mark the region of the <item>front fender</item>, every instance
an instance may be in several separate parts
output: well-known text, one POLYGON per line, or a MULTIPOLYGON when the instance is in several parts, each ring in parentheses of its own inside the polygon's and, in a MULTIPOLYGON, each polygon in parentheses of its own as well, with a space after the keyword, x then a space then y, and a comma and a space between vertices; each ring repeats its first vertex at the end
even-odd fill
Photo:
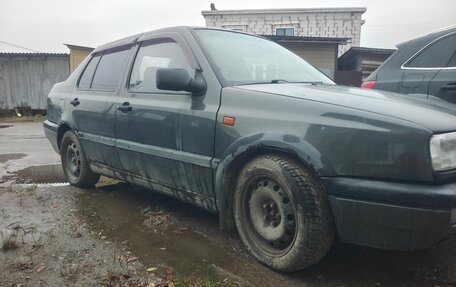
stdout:
POLYGON ((234 182, 235 178, 229 178, 228 172, 231 172, 234 164, 240 162, 244 163, 257 155, 275 151, 281 152, 292 155, 315 171, 318 176, 324 176, 329 177, 337 175, 334 169, 331 165, 314 146, 297 136, 293 135, 276 132, 262 132, 260 133, 252 134, 238 139, 229 146, 224 152, 217 167, 215 177, 215 193, 217 205, 221 219, 221 226, 223 229, 223 217, 226 217, 231 204, 228 194, 233 192, 230 187, 234 182), (230 185, 227 181, 232 181, 230 185))

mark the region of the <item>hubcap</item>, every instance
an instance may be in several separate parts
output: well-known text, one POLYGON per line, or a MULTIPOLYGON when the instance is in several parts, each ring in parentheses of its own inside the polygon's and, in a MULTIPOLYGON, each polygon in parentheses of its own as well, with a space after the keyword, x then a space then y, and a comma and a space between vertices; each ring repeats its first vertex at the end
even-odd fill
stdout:
POLYGON ((292 244, 296 233, 295 215, 293 206, 288 192, 284 189, 275 181, 269 178, 263 178, 254 182, 251 186, 248 192, 248 205, 246 208, 250 223, 254 230, 253 235, 262 242, 263 248, 271 252, 282 252, 287 251, 292 244))
POLYGON ((80 152, 77 146, 74 142, 71 142, 68 146, 66 152, 66 164, 67 170, 72 178, 76 179, 78 178, 80 174, 81 158, 80 152))

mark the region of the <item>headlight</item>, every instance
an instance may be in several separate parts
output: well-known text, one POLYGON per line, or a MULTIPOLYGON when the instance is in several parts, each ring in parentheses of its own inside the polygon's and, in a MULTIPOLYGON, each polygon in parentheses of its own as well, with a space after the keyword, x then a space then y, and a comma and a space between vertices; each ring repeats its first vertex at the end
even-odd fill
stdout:
POLYGON ((451 169, 456 167, 456 132, 451 133, 436 135, 432 136, 430 142, 430 152, 433 166, 434 170, 439 171, 451 169))

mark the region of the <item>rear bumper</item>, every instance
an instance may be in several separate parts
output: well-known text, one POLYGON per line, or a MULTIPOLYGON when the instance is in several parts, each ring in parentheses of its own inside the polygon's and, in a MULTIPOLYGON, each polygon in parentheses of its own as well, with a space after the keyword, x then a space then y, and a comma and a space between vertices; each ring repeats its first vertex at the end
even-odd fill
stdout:
POLYGON ((58 143, 57 133, 58 129, 59 126, 56 124, 47 120, 43 122, 43 126, 46 137, 47 137, 55 151, 58 153, 60 153, 58 143))
POLYGON ((455 230, 451 216, 452 209, 456 206, 456 183, 436 185, 397 183, 347 178, 323 178, 322 180, 328 192, 340 241, 350 243, 380 248, 398 250, 414 250, 428 248, 451 236, 455 230))

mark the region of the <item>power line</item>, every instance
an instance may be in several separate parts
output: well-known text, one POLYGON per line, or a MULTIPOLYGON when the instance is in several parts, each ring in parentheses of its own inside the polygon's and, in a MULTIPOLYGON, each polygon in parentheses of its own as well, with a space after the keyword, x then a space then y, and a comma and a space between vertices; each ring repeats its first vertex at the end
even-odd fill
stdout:
POLYGON ((14 47, 26 50, 33 52, 41 53, 42 52, 32 49, 28 48, 18 45, 4 41, 0 40, 0 44, 1 43, 14 47))

